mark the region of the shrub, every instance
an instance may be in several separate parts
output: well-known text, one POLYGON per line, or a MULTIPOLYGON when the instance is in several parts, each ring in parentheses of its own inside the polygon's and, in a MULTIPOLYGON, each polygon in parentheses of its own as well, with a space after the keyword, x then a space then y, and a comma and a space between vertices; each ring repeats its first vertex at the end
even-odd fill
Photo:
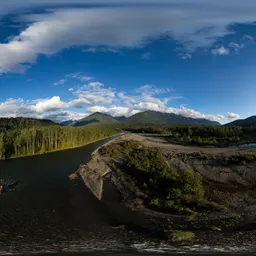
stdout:
POLYGON ((170 237, 171 241, 176 242, 186 241, 191 240, 195 238, 195 234, 192 232, 180 231, 177 230, 173 231, 170 235, 170 237))
POLYGON ((175 203, 173 200, 168 200, 165 202, 165 206, 168 208, 173 208, 173 207, 175 203))
POLYGON ((191 194, 195 196, 196 201, 200 201, 203 199, 204 195, 204 189, 203 187, 201 175, 198 173, 196 173, 191 170, 184 170, 181 175, 181 179, 184 185, 182 190, 184 194, 191 194))
POLYGON ((149 203, 150 206, 156 207, 160 206, 160 204, 159 199, 155 198, 153 199, 151 199, 149 203))
POLYGON ((247 164, 245 160, 242 160, 241 163, 241 165, 245 166, 247 164))

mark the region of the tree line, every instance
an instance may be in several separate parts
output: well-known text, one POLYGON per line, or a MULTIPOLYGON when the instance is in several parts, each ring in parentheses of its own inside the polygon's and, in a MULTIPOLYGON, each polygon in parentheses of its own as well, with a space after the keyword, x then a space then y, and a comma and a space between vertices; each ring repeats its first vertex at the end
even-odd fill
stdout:
POLYGON ((16 157, 27 156, 36 154, 40 154, 53 151, 66 149, 85 145, 85 144, 114 135, 121 131, 121 130, 111 125, 98 126, 77 127, 48 126, 42 127, 33 127, 29 128, 19 129, 4 130, 0 131, 0 160, 4 159, 16 157))
POLYGON ((45 119, 27 118, 21 117, 17 117, 15 118, 0 118, 0 132, 3 131, 15 129, 21 129, 35 127, 40 126, 57 126, 59 125, 55 123, 50 120, 45 119))
POLYGON ((256 127, 249 127, 229 126, 178 126, 168 125, 154 124, 150 125, 140 124, 126 124, 121 126, 123 130, 137 133, 152 134, 163 134, 168 135, 167 139, 171 142, 175 141, 180 142, 189 143, 193 143, 199 145, 225 145, 237 143, 244 140, 252 141, 256 140, 256 127))

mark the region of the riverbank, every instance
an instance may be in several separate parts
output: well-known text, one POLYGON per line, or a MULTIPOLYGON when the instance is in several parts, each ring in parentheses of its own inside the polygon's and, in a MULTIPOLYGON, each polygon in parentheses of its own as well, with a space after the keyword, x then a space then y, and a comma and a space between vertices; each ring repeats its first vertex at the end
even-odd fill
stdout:
MULTIPOLYGON (((222 245, 226 243, 233 244, 240 242, 253 244, 256 238, 254 229, 256 221, 255 215, 256 203, 255 197, 256 171, 256 161, 245 163, 220 163, 218 158, 227 159, 239 154, 252 154, 256 152, 256 148, 212 148, 175 145, 169 143, 163 138, 148 137, 135 134, 127 134, 110 142, 94 153, 92 158, 86 166, 82 166, 79 172, 85 182, 89 180, 97 181, 100 186, 93 185, 92 193, 104 201, 104 194, 103 179, 110 180, 119 192, 125 206, 132 210, 152 218, 151 230, 158 233, 160 237, 168 242, 184 242, 192 244, 197 243, 201 244, 208 243, 222 245), (191 170, 190 177, 200 176, 202 180, 203 192, 201 196, 200 179, 195 180, 199 187, 191 187, 189 193, 178 195, 169 194, 167 199, 162 195, 163 191, 156 187, 145 175, 146 167, 152 165, 152 159, 158 163, 152 168, 158 168, 163 162, 180 176, 185 170, 191 170), (156 148, 160 151, 159 159, 155 159, 156 151, 145 161, 145 155, 140 159, 140 154, 148 154, 156 148), (138 165, 133 158, 137 156, 138 165), (174 200, 173 196, 180 197, 174 200), (132 153, 137 150, 135 155, 132 153)), ((156 176, 152 174, 154 178, 158 182, 156 176)))
POLYGON ((71 147, 69 147, 61 149, 53 150, 45 152, 40 152, 32 154, 17 156, 13 156, 9 158, 5 159, 0 159, 0 161, 5 161, 11 159, 16 159, 28 157, 40 155, 50 154, 51 153, 64 151, 74 149, 83 147, 96 142, 106 139, 111 138, 124 134, 125 133, 116 133, 116 134, 109 136, 99 138, 95 140, 90 141, 87 143, 71 147))
POLYGON ((111 170, 108 165, 108 162, 103 159, 99 153, 99 152, 102 148, 119 141, 120 137, 121 137, 127 133, 122 133, 116 136, 118 136, 118 137, 111 140, 95 150, 91 155, 91 158, 89 162, 84 164, 81 164, 76 172, 72 173, 69 175, 69 179, 72 180, 76 179, 78 174, 80 175, 86 185, 95 196, 100 200, 102 199, 103 189, 103 177, 110 172, 111 172, 111 170))

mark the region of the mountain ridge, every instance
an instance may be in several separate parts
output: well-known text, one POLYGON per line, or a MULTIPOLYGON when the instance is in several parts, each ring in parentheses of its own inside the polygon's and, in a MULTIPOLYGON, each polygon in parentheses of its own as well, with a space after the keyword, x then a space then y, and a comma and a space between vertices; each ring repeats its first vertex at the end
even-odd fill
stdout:
POLYGON ((73 126, 83 126, 95 124, 103 124, 114 123, 118 123, 118 122, 115 118, 110 115, 104 113, 96 112, 82 119, 78 120, 74 122, 73 126))
POLYGON ((0 130, 3 129, 9 130, 12 129, 19 129, 35 127, 42 126, 53 126, 60 125, 50 120, 46 119, 29 118, 25 117, 10 117, 8 118, 4 117, 0 117, 0 130))
POLYGON ((211 121, 206 119, 200 118, 192 118, 179 115, 172 113, 163 113, 165 112, 152 111, 148 110, 148 111, 141 112, 129 117, 125 120, 125 122, 129 122, 136 123, 134 122, 141 123, 151 124, 155 123, 162 124, 185 125, 221 125, 221 124, 215 121, 211 121))
POLYGON ((254 116, 251 116, 245 119, 239 119, 229 123, 225 124, 225 126, 256 126, 256 115, 252 115, 254 116))
POLYGON ((93 124, 114 123, 135 123, 148 124, 152 124, 159 123, 157 124, 190 125, 207 125, 220 126, 221 124, 215 121, 211 121, 207 119, 201 118, 192 118, 179 115, 172 113, 167 113, 155 111, 148 110, 148 111, 141 112, 126 118, 125 116, 115 117, 104 113, 96 112, 82 119, 74 121, 68 120, 62 123, 62 125, 66 125, 81 126, 93 124))

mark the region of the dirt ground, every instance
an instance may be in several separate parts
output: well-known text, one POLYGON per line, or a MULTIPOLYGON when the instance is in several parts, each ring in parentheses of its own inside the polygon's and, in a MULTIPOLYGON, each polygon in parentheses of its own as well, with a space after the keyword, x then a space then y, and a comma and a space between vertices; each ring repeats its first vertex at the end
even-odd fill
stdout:
POLYGON ((229 148, 207 147, 185 146, 184 145, 172 144, 167 141, 164 137, 158 136, 160 137, 154 136, 143 135, 133 134, 125 134, 125 135, 112 141, 112 143, 124 141, 134 140, 139 142, 143 144, 144 146, 149 147, 156 147, 162 149, 166 152, 171 152, 175 151, 177 153, 188 153, 201 152, 207 154, 222 154, 227 156, 229 155, 251 151, 256 152, 256 147, 246 148, 229 148))

